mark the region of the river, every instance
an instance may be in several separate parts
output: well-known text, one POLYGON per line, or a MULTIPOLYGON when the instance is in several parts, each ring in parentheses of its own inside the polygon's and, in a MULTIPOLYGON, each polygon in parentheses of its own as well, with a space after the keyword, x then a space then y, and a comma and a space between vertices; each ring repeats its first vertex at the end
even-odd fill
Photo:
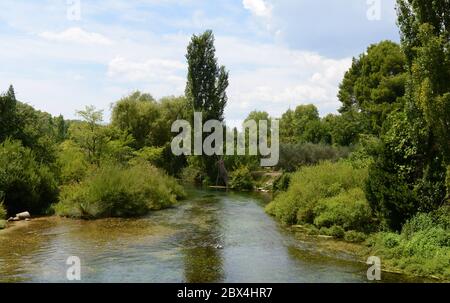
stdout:
MULTIPOLYGON (((189 197, 173 208, 155 212, 141 219, 107 219, 87 221, 50 217, 32 220, 0 232, 0 282, 67 282, 66 272, 69 267, 66 263, 68 256, 78 256, 81 262, 81 282, 367 282, 366 273, 368 266, 355 260, 353 256, 324 249, 319 240, 300 238, 279 224, 263 211, 268 199, 258 194, 229 193, 221 191, 189 189, 189 197)), ((382 273, 382 282, 399 282, 410 281, 406 276, 382 273)))

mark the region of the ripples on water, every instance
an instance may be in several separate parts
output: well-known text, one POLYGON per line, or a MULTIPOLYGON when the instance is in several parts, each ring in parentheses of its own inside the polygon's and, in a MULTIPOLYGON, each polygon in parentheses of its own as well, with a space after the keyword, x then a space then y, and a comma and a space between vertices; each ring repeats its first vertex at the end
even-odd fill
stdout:
MULTIPOLYGON (((366 282, 366 266, 357 262, 320 253, 314 242, 295 239, 294 235, 280 227, 275 221, 264 213, 264 200, 258 195, 192 190, 189 198, 173 208, 155 212, 144 218, 136 219, 105 219, 93 221, 83 221, 52 217, 38 219, 28 222, 20 222, 23 226, 0 232, 0 282, 66 282, 66 261, 69 256, 78 256, 82 262, 82 282, 366 282)), ((384 281, 401 281, 406 279, 400 276, 383 274, 384 281)))

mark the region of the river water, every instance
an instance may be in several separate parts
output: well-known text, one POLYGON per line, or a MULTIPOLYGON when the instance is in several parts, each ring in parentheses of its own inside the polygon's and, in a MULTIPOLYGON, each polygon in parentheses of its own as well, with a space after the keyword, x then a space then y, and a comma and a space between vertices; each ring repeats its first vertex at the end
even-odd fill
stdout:
MULTIPOLYGON (((36 219, 29 222, 20 222, 20 226, 10 228, 0 233, 0 282, 67 282, 66 273, 69 267, 66 263, 68 256, 78 256, 81 262, 81 282, 367 282, 366 273, 368 266, 355 261, 353 257, 324 250, 319 241, 300 239, 280 225, 272 218, 265 214, 264 209, 267 199, 260 195, 189 189, 189 198, 173 208, 155 212, 144 218, 136 219, 105 219, 93 221, 73 220, 53 217, 36 219)), ((409 281, 403 276, 382 273, 382 281, 395 282, 409 281)))

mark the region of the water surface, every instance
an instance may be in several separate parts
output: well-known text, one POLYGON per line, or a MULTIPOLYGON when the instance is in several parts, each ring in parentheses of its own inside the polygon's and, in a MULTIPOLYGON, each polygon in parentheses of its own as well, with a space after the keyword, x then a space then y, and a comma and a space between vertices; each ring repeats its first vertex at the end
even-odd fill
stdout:
MULTIPOLYGON (((67 261, 68 256, 78 256, 82 263, 82 282, 366 282, 366 265, 355 261, 354 257, 327 251, 320 246, 318 240, 300 240, 263 212, 266 199, 257 195, 192 189, 189 193, 189 198, 173 208, 155 212, 144 218, 136 219, 107 219, 92 221, 73 220, 53 217, 37 219, 29 222, 20 222, 22 226, 0 232, 0 282, 66 282, 67 261)), ((408 278, 399 275, 383 274, 383 281, 408 282, 408 278)))

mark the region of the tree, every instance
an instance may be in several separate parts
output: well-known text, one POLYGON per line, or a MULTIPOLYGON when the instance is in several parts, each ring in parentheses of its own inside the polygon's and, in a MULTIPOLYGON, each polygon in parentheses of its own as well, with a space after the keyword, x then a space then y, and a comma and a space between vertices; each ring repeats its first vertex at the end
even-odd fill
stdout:
POLYGON ((120 100, 114 105, 112 115, 112 125, 119 128, 120 130, 125 131, 132 135, 135 140, 134 148, 139 149, 148 146, 158 145, 159 143, 156 138, 160 129, 155 128, 155 122, 162 117, 161 116, 158 105, 153 97, 149 94, 144 94, 138 91, 120 100))
POLYGON ((448 148, 450 80, 450 54, 449 45, 450 7, 447 0, 398 0, 398 21, 401 32, 402 46, 406 54, 408 77, 406 88, 404 109, 393 113, 384 127, 384 133, 382 137, 383 149, 370 169, 366 190, 368 200, 372 207, 384 220, 389 227, 399 229, 404 222, 419 211, 430 211, 439 207, 443 203, 446 193, 445 183, 446 173, 444 158, 449 152, 448 148))
POLYGON ((33 214, 40 214, 44 212, 51 203, 56 201, 58 191, 56 179, 47 165, 37 161, 32 150, 23 146, 20 141, 7 139, 0 146, 0 200, 4 202, 9 214, 14 214, 24 211, 29 211, 33 214))
POLYGON ((56 128, 56 137, 58 142, 62 142, 67 139, 68 131, 69 127, 64 118, 62 115, 57 116, 59 117, 54 118, 54 120, 56 128))
MULTIPOLYGON (((214 37, 213 32, 209 30, 198 36, 194 34, 187 48, 186 58, 188 63, 188 68, 187 83, 185 92, 192 116, 194 112, 202 112, 204 121, 211 120, 216 120, 223 121, 224 117, 224 111, 227 101, 227 97, 226 90, 228 86, 228 73, 224 66, 219 66, 215 54, 214 37)), ((210 180, 215 180, 217 172, 217 156, 202 156, 200 159, 190 161, 199 165, 201 170, 205 172, 210 180)), ((202 142, 206 135, 202 134, 202 142)))
POLYGON ((387 116, 400 103, 400 98, 404 95, 406 75, 405 70, 406 59, 399 45, 390 41, 384 41, 369 46, 366 53, 361 54, 358 58, 353 58, 352 66, 346 73, 340 86, 338 96, 342 104, 340 111, 343 114, 350 112, 360 115, 364 122, 365 128, 363 133, 370 134, 379 135, 381 130, 382 125, 387 116))
POLYGON ((13 136, 16 130, 17 116, 16 111, 17 101, 15 95, 13 86, 11 85, 8 90, 7 93, 0 95, 0 142, 4 141, 8 136, 13 136))
POLYGON ((223 65, 219 67, 215 54, 214 37, 211 29, 198 36, 194 34, 187 48, 187 52, 188 72, 186 90, 186 96, 193 111, 202 111, 204 120, 217 119, 215 120, 223 121, 224 110, 227 102, 227 97, 226 90, 228 86, 228 73, 223 65))
POLYGON ((85 153, 89 162, 92 164, 100 165, 101 156, 104 151, 109 140, 106 133, 104 126, 100 125, 103 119, 103 110, 98 110, 93 106, 86 106, 85 110, 79 111, 76 113, 85 120, 80 123, 73 123, 71 126, 69 131, 71 138, 85 153))
POLYGON ((286 143, 307 143, 305 142, 317 143, 321 142, 323 138, 322 125, 320 119, 318 110, 316 106, 312 104, 306 105, 299 105, 294 110, 288 109, 282 116, 280 120, 280 141, 286 143))

